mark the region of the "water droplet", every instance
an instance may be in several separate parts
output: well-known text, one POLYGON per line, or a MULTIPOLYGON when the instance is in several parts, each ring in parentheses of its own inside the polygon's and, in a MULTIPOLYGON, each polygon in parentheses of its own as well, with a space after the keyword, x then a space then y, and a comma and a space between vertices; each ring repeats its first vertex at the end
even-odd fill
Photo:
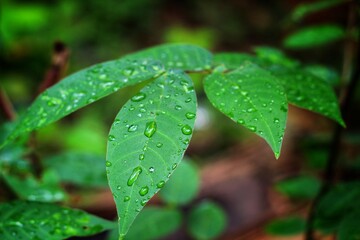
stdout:
POLYGON ((165 181, 161 181, 157 184, 157 188, 161 188, 165 185, 165 181))
POLYGON ((152 173, 156 170, 155 169, 154 167, 150 167, 149 170, 150 173, 152 173))
POLYGON ((257 128, 255 127, 257 126, 248 126, 248 127, 250 131, 255 132, 257 128))
POLYGON ((184 101, 187 103, 191 102, 192 99, 190 98, 188 98, 184 101))
POLYGON ((141 188, 139 192, 140 195, 143 196, 144 196, 148 193, 149 189, 147 186, 145 186, 141 188))
POLYGON ((126 76, 131 76, 133 74, 134 70, 133 68, 126 68, 123 70, 123 74, 126 76))
POLYGON ((121 189, 121 186, 119 185, 117 185, 116 189, 119 190, 121 189))
POLYGON ((176 105, 175 108, 177 110, 181 110, 182 108, 182 106, 178 105, 176 105))
POLYGON ((101 74, 99 77, 100 80, 105 80, 107 77, 107 75, 105 74, 101 74))
POLYGON ((274 123, 279 123, 280 122, 278 118, 274 118, 274 123))
POLYGON ((135 102, 139 102, 146 98, 146 95, 144 93, 140 92, 138 93, 131 98, 131 101, 135 102))
POLYGON ((240 124, 244 124, 246 122, 242 119, 239 119, 237 122, 240 124))
POLYGON ((112 163, 110 161, 106 161, 106 164, 104 164, 108 167, 112 166, 112 163))
POLYGON ((148 201, 149 200, 145 199, 141 201, 141 205, 144 206, 145 206, 148 201))
POLYGON ((115 126, 119 124, 120 124, 120 120, 119 119, 115 119, 113 123, 113 126, 115 126))
POLYGON ((192 133, 192 128, 188 125, 184 125, 181 129, 182 133, 185 135, 191 135, 192 133))
POLYGON ((138 178, 142 171, 142 168, 139 166, 135 168, 134 167, 133 171, 128 180, 127 183, 128 186, 132 186, 134 183, 138 178))
POLYGON ((128 128, 128 132, 135 132, 137 130, 138 126, 136 125, 130 125, 128 128))
POLYGON ((248 111, 246 112, 251 113, 256 111, 256 109, 252 108, 250 108, 246 110, 248 111))
POLYGON ((144 160, 145 156, 144 154, 139 154, 139 160, 142 160, 140 161, 144 160))
POLYGON ((189 112, 185 114, 186 118, 189 119, 193 119, 196 115, 193 113, 189 112))
POLYGON ((151 122, 146 123, 146 127, 144 133, 145 136, 149 138, 151 138, 153 136, 157 129, 157 125, 155 121, 151 121, 151 122))
POLYGON ((177 165, 177 163, 174 163, 172 166, 172 170, 176 169, 177 165))
POLYGON ((124 202, 126 202, 130 200, 130 197, 129 196, 125 196, 124 198, 124 202))
POLYGON ((114 141, 116 139, 114 135, 109 135, 108 138, 109 141, 114 141))
POLYGON ((160 142, 156 144, 156 147, 161 148, 163 145, 164 144, 160 142))

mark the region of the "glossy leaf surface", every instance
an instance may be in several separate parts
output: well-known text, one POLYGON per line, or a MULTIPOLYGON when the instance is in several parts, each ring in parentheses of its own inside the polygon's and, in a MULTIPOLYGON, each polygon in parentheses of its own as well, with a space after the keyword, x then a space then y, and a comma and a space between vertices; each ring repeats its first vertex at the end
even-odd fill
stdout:
POLYGON ((18 201, 0 204, 0 239, 6 240, 19 239, 41 239, 56 240, 65 239, 74 236, 87 236, 95 234, 114 227, 113 223, 89 214, 80 210, 61 207, 53 204, 45 203, 18 201))
POLYGON ((246 62, 248 61, 259 65, 261 64, 261 60, 259 59, 255 56, 249 54, 239 53, 227 53, 223 52, 225 53, 218 53, 214 55, 214 63, 215 65, 219 65, 223 64, 227 69, 236 69, 246 62))
POLYGON ((202 48, 195 45, 183 44, 166 44, 157 46, 126 56, 126 58, 131 59, 137 59, 148 58, 162 62, 166 68, 170 68, 179 69, 186 71, 200 71, 210 69, 212 60, 212 56, 210 52, 202 48))
POLYGON ((174 173, 169 181, 165 185, 163 189, 159 193, 162 199, 166 202, 170 204, 174 204, 181 205, 185 204, 191 201, 195 197, 198 192, 200 183, 199 175, 198 171, 196 167, 193 163, 189 161, 184 159, 179 165, 177 169, 174 173))
POLYGON ((272 149, 276 157, 279 156, 287 118, 287 101, 284 90, 274 77, 266 71, 255 65, 250 63, 246 63, 236 70, 225 74, 216 72, 208 76, 204 83, 205 91, 210 101, 216 108, 236 122, 244 126, 261 137, 266 140, 272 149))
POLYGON ((12 139, 22 134, 39 128, 47 125, 79 109, 124 87, 138 83, 142 81, 150 79, 160 75, 164 71, 162 65, 158 62, 147 60, 131 60, 122 59, 111 61, 95 65, 86 69, 82 70, 67 77, 45 91, 38 97, 19 120, 17 126, 10 136, 12 139))
POLYGON ((274 66, 270 70, 278 79, 283 85, 286 92, 287 98, 289 102, 294 105, 320 114, 332 119, 336 121, 343 126, 345 125, 342 118, 339 110, 339 106, 337 98, 334 92, 328 83, 321 79, 311 74, 304 71, 292 69, 292 70, 274 66))
POLYGON ((109 133, 109 138, 106 164, 109 183, 114 196, 118 211, 120 236, 124 236, 137 215, 149 199, 162 188, 181 160, 191 138, 195 119, 196 107, 196 97, 191 80, 186 74, 179 70, 171 70, 148 85, 126 103, 117 116, 109 133))

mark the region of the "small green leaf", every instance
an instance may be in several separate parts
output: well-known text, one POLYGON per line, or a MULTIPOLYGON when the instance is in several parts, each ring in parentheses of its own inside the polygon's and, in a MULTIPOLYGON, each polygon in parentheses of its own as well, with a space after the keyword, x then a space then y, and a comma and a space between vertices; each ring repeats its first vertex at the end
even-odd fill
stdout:
POLYGON ((225 74, 219 73, 214 73, 208 76, 204 83, 204 89, 211 103, 218 109, 233 120, 242 125, 266 140, 272 149, 276 157, 279 157, 283 137, 286 123, 287 113, 287 100, 282 86, 278 83, 276 78, 264 70, 248 62, 236 70, 225 74))
POLYGON ((228 69, 236 69, 238 68, 246 62, 251 62, 261 66, 262 62, 262 61, 253 55, 241 53, 218 53, 214 55, 214 66, 223 65, 228 69))
POLYGON ((166 44, 146 49, 127 56, 124 58, 131 59, 136 59, 149 58, 155 60, 161 61, 166 68, 175 69, 180 69, 186 71, 200 71, 210 69, 212 60, 212 56, 210 52, 202 48, 195 45, 185 44, 166 44))
POLYGON ((169 181, 165 184, 164 188, 160 192, 160 197, 165 201, 170 204, 176 204, 181 205, 189 203, 192 199, 196 196, 199 189, 200 182, 199 175, 198 171, 195 165, 191 162, 184 159, 179 165, 169 181))
POLYGON ((257 65, 264 67, 271 65, 279 65, 290 68, 294 68, 299 66, 300 64, 299 62, 286 56, 281 50, 275 48, 264 46, 260 46, 262 47, 256 47, 254 50, 259 60, 258 59, 257 65))
POLYGON ((298 31, 287 37, 284 41, 284 46, 288 48, 296 48, 294 49, 309 48, 319 46, 333 42, 338 40, 344 37, 345 35, 344 29, 336 25, 322 25, 318 26, 313 26, 302 29, 298 31))
POLYGON ((309 110, 320 114, 336 121, 343 126, 346 126, 342 118, 339 110, 339 106, 337 98, 334 92, 328 83, 311 74, 301 70, 289 69, 275 66, 268 70, 270 70, 274 76, 276 76, 283 85, 286 91, 288 102, 298 107, 304 108, 309 110))
POLYGON ((284 236, 295 235, 303 232, 305 229, 306 222, 303 218, 295 216, 292 216, 288 217, 271 221, 266 227, 266 231, 268 234, 280 236, 284 236))
POLYGON ((37 179, 31 175, 23 177, 20 177, 6 173, 3 174, 3 178, 10 187, 16 194, 19 198, 26 200, 44 202, 57 202, 62 201, 66 198, 66 194, 61 187, 58 177, 55 172, 51 171, 44 171, 41 181, 37 179))
POLYGON ((353 212, 349 212, 349 213, 342 221, 339 227, 339 230, 337 235, 339 240, 359 240, 360 238, 360 209, 356 210, 358 211, 353 212))
POLYGON ((76 110, 125 87, 131 85, 159 76, 163 71, 163 66, 157 62, 146 60, 133 60, 121 59, 98 64, 80 71, 69 76, 45 91, 38 97, 28 109, 26 113, 19 119, 17 126, 10 136, 11 139, 23 134, 47 125, 75 111, 76 110))
POLYGON ((171 70, 148 85, 126 103, 118 114, 110 131, 109 138, 106 164, 109 184, 115 199, 120 220, 119 225, 120 237, 124 236, 137 215, 149 199, 162 188, 181 160, 191 138, 195 119, 196 107, 196 97, 191 80, 186 74, 179 70, 171 70))
POLYGON ((333 86, 335 86, 339 85, 340 81, 340 77, 338 73, 334 70, 330 68, 324 66, 318 65, 309 65, 304 68, 304 70, 312 74, 317 77, 322 79, 328 83, 333 86))
POLYGON ((77 152, 65 152, 46 159, 45 158, 43 162, 46 168, 50 169, 56 172, 62 182, 70 183, 75 184, 81 187, 104 187, 108 185, 104 166, 105 158, 94 154, 85 153, 77 152))
POLYGON ((188 230, 191 234, 191 235, 197 239, 212 239, 216 238, 223 233, 226 227, 227 221, 226 213, 224 211, 219 205, 213 202, 207 201, 203 202, 191 209, 190 213, 188 217, 187 226, 188 230))
POLYGON ((128 233, 125 238, 127 240, 147 240, 158 239, 168 235, 175 231, 180 227, 182 218, 180 210, 174 209, 169 209, 157 207, 148 207, 143 209, 143 210, 138 216, 130 228, 128 233))
POLYGON ((114 227, 113 223, 89 214, 80 210, 61 207, 53 204, 33 202, 16 201, 14 202, 0 204, 0 239, 6 240, 17 239, 41 239, 56 240, 65 239, 74 236, 87 236, 95 234, 114 227))
POLYGON ((278 182, 275 187, 278 191, 287 196, 291 198, 298 199, 310 199, 314 198, 317 194, 319 190, 321 185, 320 181, 316 178, 309 176, 301 176, 289 179, 278 182))
POLYGON ((292 14, 292 19, 296 21, 298 21, 305 17, 307 15, 318 12, 318 11, 332 7, 345 2, 344 0, 319 0, 321 1, 317 1, 309 3, 305 3, 298 5, 295 9, 292 14))

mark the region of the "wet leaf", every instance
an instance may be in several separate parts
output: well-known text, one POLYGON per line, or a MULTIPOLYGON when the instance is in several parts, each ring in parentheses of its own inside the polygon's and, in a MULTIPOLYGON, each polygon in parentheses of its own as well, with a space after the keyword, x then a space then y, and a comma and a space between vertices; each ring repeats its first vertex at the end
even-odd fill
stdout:
POLYGON ((270 70, 273 74, 283 85, 286 92, 289 103, 302 108, 315 112, 332 119, 336 121, 343 126, 345 125, 340 113, 338 101, 336 96, 334 92, 328 83, 311 74, 302 70, 290 69, 274 66, 270 70))
POLYGON ((309 48, 319 46, 333 42, 338 40, 344 37, 345 35, 344 29, 336 25, 322 25, 318 26, 314 26, 308 27, 301 29, 287 37, 284 41, 284 46, 288 48, 296 48, 294 49, 309 48))
POLYGON ((105 187, 108 185, 107 182, 104 164, 105 158, 98 155, 86 153, 76 152, 65 152, 58 155, 53 156, 46 159, 45 158, 43 162, 46 168, 50 169, 56 172, 62 182, 75 184, 81 187, 105 187))
POLYGON ((223 233, 226 227, 227 221, 226 213, 224 211, 219 205, 213 202, 209 201, 205 201, 197 205, 191 210, 189 214, 187 223, 187 227, 192 236, 196 239, 212 239, 216 238, 223 233))
POLYGON ((148 85, 126 103, 117 116, 110 131, 106 163, 109 183, 117 206, 118 215, 120 218, 119 225, 120 237, 124 236, 137 215, 149 199, 162 188, 179 163, 189 143, 193 131, 196 109, 196 97, 191 80, 188 76, 179 70, 175 70, 166 73, 148 85))
POLYGON ((277 183, 276 183, 275 187, 278 191, 287 196, 291 198, 298 199, 310 199, 314 198, 317 194, 319 190, 321 185, 320 181, 316 178, 309 176, 301 176, 297 177, 281 181, 277 183))
POLYGON ((273 235, 284 236, 295 235, 301 233, 305 230, 306 221, 302 218, 297 216, 291 216, 280 219, 277 219, 270 222, 266 227, 266 232, 269 234, 273 235))
POLYGON ((45 91, 38 97, 28 109, 25 114, 21 116, 15 129, 10 136, 11 140, 20 135, 47 125, 73 112, 74 111, 129 85, 133 85, 142 81, 150 79, 160 75, 163 71, 163 66, 157 62, 146 60, 120 60, 122 59, 98 64, 80 71, 69 76, 45 91))
POLYGON ((286 56, 281 50, 271 47, 265 46, 261 46, 263 47, 256 47, 254 50, 259 60, 257 63, 259 66, 266 67, 270 65, 279 65, 290 68, 294 68, 299 66, 300 64, 299 62, 286 56))
POLYGON ((208 76, 204 83, 205 91, 210 101, 216 108, 236 122, 244 126, 264 139, 271 147, 276 157, 279 157, 283 137, 287 118, 287 101, 284 90, 275 77, 259 67, 249 62, 244 64, 236 70, 225 74, 221 73, 214 73, 208 76))
POLYGON ((214 55, 214 65, 217 66, 222 64, 228 69, 236 69, 242 65, 246 62, 251 62, 259 65, 263 62, 255 56, 249 54, 239 53, 229 53, 223 52, 225 53, 218 53, 214 55))
POLYGON ((131 59, 136 59, 149 58, 155 60, 161 61, 166 68, 179 69, 186 71, 200 71, 210 69, 212 60, 212 56, 211 53, 204 49, 195 45, 185 44, 166 44, 157 46, 126 56, 126 58, 131 59))
POLYGON ((0 204, 0 238, 5 240, 18 239, 43 239, 56 240, 65 239, 74 236, 87 236, 95 234, 114 227, 113 223, 89 214, 80 210, 62 207, 53 204, 45 203, 18 201, 0 204))
POLYGON ((161 198, 168 203, 171 204, 181 205, 186 204, 192 200, 197 194, 199 189, 200 182, 198 170, 194 164, 188 160, 183 159, 172 176, 170 180, 166 183, 163 189, 159 193, 161 198))

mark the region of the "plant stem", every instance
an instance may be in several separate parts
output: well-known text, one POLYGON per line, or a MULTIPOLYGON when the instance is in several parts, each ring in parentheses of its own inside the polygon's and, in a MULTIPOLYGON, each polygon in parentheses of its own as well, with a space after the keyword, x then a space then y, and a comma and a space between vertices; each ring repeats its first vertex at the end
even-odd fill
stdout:
MULTIPOLYGON (((334 130, 331 143, 329 147, 327 164, 325 169, 324 178, 324 182, 318 194, 314 200, 309 212, 307 224, 306 229, 305 240, 314 240, 314 223, 316 215, 316 210, 317 206, 322 198, 329 190, 335 182, 336 170, 338 163, 340 152, 341 152, 340 145, 343 129, 338 123, 334 130)), ((349 112, 359 80, 360 76, 360 47, 358 42, 355 46, 356 50, 356 55, 353 61, 353 74, 351 75, 350 82, 344 90, 343 100, 341 106, 341 113, 346 123, 349 118, 349 112)), ((357 11, 360 2, 356 2, 355 6, 350 6, 350 11, 357 11)), ((356 16, 356 25, 359 27, 359 16, 356 16)), ((356 15, 359 13, 355 12, 356 15)))
POLYGON ((7 95, 4 89, 2 87, 0 90, 0 109, 2 113, 3 113, 7 120, 11 121, 15 120, 16 116, 16 114, 12 104, 7 95))

